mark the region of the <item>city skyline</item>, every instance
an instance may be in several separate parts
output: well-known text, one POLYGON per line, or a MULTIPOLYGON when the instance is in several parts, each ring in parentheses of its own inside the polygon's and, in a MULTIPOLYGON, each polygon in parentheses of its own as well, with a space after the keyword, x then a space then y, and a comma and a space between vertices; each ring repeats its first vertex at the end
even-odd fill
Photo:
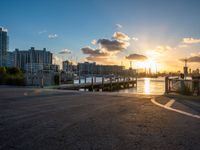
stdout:
POLYGON ((127 68, 131 60, 135 68, 150 68, 155 71, 155 69, 162 71, 176 71, 181 70, 184 63, 179 60, 186 57, 190 59, 189 67, 195 69, 199 67, 200 57, 200 20, 197 15, 200 11, 198 8, 200 2, 196 0, 189 1, 187 0, 182 1, 178 0, 172 2, 162 1, 155 1, 150 3, 144 0, 142 1, 108 1, 88 0, 83 2, 77 1, 65 1, 63 0, 58 2, 53 0, 49 1, 34 1, 28 2, 23 0, 19 1, 7 1, 3 0, 1 3, 3 7, 0 11, 0 16, 1 20, 0 25, 8 29, 9 39, 9 51, 14 51, 15 48, 26 49, 32 46, 40 49, 45 47, 54 53, 54 55, 62 59, 64 54, 75 61, 95 61, 100 64, 115 64, 120 65, 122 62, 127 68))

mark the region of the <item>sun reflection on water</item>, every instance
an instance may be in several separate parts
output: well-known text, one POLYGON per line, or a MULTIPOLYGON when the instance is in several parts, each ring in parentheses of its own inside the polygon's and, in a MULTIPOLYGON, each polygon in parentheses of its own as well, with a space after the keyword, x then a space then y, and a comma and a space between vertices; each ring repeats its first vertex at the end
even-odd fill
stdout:
POLYGON ((135 88, 125 89, 118 91, 121 93, 130 93, 137 94, 154 95, 162 95, 164 93, 165 85, 165 81, 163 77, 160 77, 156 78, 138 78, 137 83, 137 87, 135 88))
POLYGON ((150 78, 144 78, 144 94, 150 94, 150 78))

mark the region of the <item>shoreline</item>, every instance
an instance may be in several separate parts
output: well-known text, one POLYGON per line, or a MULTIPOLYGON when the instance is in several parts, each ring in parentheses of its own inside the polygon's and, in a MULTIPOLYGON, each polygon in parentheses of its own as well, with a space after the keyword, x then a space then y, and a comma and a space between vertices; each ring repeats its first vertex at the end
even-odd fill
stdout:
POLYGON ((6 85, 0 85, 0 88, 12 88, 27 89, 31 90, 32 89, 34 90, 49 91, 61 92, 62 93, 64 92, 69 93, 73 92, 74 93, 83 93, 93 95, 107 95, 124 96, 140 96, 151 97, 164 96, 170 98, 174 98, 187 100, 192 101, 200 102, 200 96, 191 96, 183 95, 176 93, 172 93, 164 94, 166 93, 160 94, 154 94, 136 93, 129 93, 116 91, 110 92, 106 91, 102 92, 92 91, 85 91, 69 90, 65 90, 56 88, 59 86, 44 87, 44 88, 33 86, 24 86, 6 85))

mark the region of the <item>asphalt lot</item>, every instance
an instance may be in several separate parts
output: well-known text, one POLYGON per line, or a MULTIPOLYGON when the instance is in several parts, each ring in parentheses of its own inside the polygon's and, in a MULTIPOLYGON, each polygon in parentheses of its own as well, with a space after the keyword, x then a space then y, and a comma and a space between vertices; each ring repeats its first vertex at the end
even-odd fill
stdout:
MULTIPOLYGON (((110 149, 117 150, 149 149, 174 150, 196 150, 200 149, 200 119, 195 118, 171 111, 158 106, 151 102, 151 96, 120 94, 93 93, 68 91, 46 90, 22 88, 12 88, 0 87, 0 149, 5 150, 42 150, 46 149, 51 150, 63 149, 76 150, 76 149, 91 150, 110 149)), ((180 110, 192 113, 199 114, 199 107, 188 106, 178 101, 174 103, 173 107, 180 110)), ((159 95, 156 99, 158 103, 165 105, 170 99, 159 95)))

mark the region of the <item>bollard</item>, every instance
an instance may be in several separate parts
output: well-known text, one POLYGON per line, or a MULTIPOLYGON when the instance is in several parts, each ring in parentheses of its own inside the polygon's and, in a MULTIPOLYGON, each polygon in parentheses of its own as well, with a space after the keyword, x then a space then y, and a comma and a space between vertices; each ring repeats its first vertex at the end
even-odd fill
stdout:
POLYGON ((169 78, 167 77, 165 77, 165 92, 166 94, 169 93, 169 80, 168 82, 169 78))
POLYGON ((137 76, 136 78, 136 84, 135 84, 137 88, 137 76))
POLYGON ((193 79, 192 82, 192 90, 193 96, 198 96, 199 94, 200 85, 200 81, 196 79, 193 79))
POLYGON ((180 80, 181 88, 180 90, 181 94, 185 95, 186 93, 186 88, 184 80, 180 80))

